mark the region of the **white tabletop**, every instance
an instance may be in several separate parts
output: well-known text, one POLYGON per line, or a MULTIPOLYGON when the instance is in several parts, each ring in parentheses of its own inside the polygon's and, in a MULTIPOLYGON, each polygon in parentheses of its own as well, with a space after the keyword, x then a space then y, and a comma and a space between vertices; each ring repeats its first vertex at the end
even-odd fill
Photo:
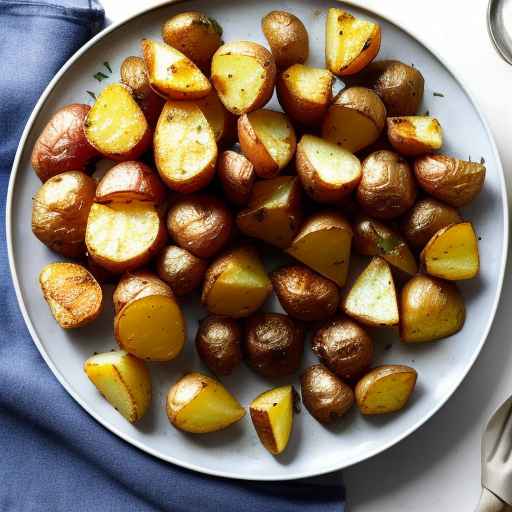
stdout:
MULTIPOLYGON (((494 326, 483 350, 474 367, 459 389, 449 401, 425 426, 395 447, 372 459, 345 470, 344 476, 348 492, 349 511, 354 512, 465 512, 475 509, 480 491, 480 444, 481 434, 489 415, 512 391, 512 321, 507 309, 512 297, 512 282, 506 278, 501 303, 494 326)), ((388 17, 410 31, 440 55, 473 92, 484 111, 496 139, 507 177, 509 197, 512 193, 512 176, 506 172, 512 168, 512 69, 495 52, 488 38, 486 23, 487 0, 431 0, 424 2, 405 0, 352 0, 388 17)), ((115 22, 147 5, 156 4, 157 0, 102 0, 108 17, 115 22)))

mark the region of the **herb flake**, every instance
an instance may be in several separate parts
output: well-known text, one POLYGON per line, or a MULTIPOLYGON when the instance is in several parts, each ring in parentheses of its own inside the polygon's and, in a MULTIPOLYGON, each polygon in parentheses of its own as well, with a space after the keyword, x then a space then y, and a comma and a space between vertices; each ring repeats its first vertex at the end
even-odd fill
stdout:
POLYGON ((444 98, 445 97, 443 93, 437 92, 433 92, 433 96, 436 97, 440 97, 444 98))
POLYGON ((100 82, 108 78, 108 76, 102 72, 100 71, 101 72, 97 72, 94 76, 95 79, 100 82))
POLYGON ((104 67, 108 70, 109 73, 112 73, 112 70, 110 65, 108 61, 104 61, 106 62, 103 62, 104 67))
POLYGON ((92 99, 96 101, 97 98, 96 97, 95 93, 89 90, 86 90, 86 92, 92 99))

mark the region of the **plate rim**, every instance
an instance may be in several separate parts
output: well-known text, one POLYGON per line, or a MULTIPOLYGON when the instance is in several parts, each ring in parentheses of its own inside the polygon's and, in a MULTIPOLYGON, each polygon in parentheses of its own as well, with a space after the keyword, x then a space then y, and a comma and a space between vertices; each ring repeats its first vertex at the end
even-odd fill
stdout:
POLYGON ((331 465, 320 470, 296 472, 285 476, 275 475, 253 477, 249 475, 240 476, 234 472, 207 468, 162 454, 119 429, 86 404, 79 394, 75 392, 66 379, 47 354, 26 309, 21 290, 15 263, 12 232, 13 224, 12 218, 14 190, 22 155, 30 132, 37 117, 43 108, 49 96, 60 80, 73 64, 101 40, 124 25, 139 17, 169 5, 188 2, 190 0, 161 0, 155 4, 137 11, 126 18, 107 26, 86 43, 69 58, 45 88, 30 115, 22 132, 10 173, 6 203, 6 239, 9 266, 19 308, 29 333, 41 356, 61 385, 84 410, 106 429, 131 445, 159 459, 193 471, 213 476, 249 481, 276 481, 293 480, 321 475, 340 470, 369 459, 385 451, 406 438, 422 426, 447 403, 465 379, 479 356, 492 328, 501 297, 507 261, 509 240, 509 213, 507 188, 502 163, 494 137, 484 113, 470 88, 447 63, 443 58, 410 29, 403 26, 390 17, 350 0, 335 0, 336 3, 344 4, 380 18, 393 25, 415 40, 433 55, 451 75, 466 95, 478 115, 488 138, 496 164, 500 187, 500 198, 503 209, 503 241, 497 286, 494 296, 491 311, 475 354, 463 370, 461 379, 448 392, 445 399, 406 430, 398 434, 385 444, 370 451, 366 454, 344 463, 331 465))

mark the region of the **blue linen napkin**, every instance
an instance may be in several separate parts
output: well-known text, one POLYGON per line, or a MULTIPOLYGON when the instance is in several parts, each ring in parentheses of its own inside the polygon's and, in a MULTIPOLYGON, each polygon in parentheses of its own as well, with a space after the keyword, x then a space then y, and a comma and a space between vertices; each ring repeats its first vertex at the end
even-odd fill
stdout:
MULTIPOLYGON (((344 490, 339 483, 296 481, 276 483, 254 483, 216 478, 198 474, 158 460, 129 445, 106 430, 76 404, 50 372, 31 340, 18 308, 8 267, 5 239, 0 246, 0 512, 6 512, 155 511, 288 512, 343 512, 344 490)), ((10 170, 20 135, 32 109, 47 83, 70 56, 104 25, 104 12, 95 0, 25 1, 0 0, 0 60, 2 67, 0 78, 0 192, 2 199, 0 207, 0 223, 5 226, 5 202, 10 170)))

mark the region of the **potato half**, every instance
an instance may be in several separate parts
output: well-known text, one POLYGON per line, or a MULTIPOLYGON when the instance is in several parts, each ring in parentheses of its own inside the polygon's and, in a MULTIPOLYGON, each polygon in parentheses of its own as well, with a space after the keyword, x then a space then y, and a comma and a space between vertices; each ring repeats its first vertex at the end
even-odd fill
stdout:
POLYGON ((227 199, 236 205, 241 206, 246 205, 249 201, 255 178, 254 167, 252 163, 243 155, 234 151, 229 150, 223 152, 219 157, 217 171, 217 175, 227 199))
POLYGON ((212 90, 208 96, 195 101, 197 105, 201 110, 206 118, 214 134, 215 140, 218 145, 230 142, 235 136, 235 131, 236 119, 224 106, 220 100, 215 90, 212 90))
POLYGON ((443 141, 443 135, 441 126, 438 120, 432 117, 426 116, 406 116, 402 117, 387 117, 387 135, 390 142, 394 149, 399 153, 406 156, 415 156, 435 151, 441 148, 443 141))

